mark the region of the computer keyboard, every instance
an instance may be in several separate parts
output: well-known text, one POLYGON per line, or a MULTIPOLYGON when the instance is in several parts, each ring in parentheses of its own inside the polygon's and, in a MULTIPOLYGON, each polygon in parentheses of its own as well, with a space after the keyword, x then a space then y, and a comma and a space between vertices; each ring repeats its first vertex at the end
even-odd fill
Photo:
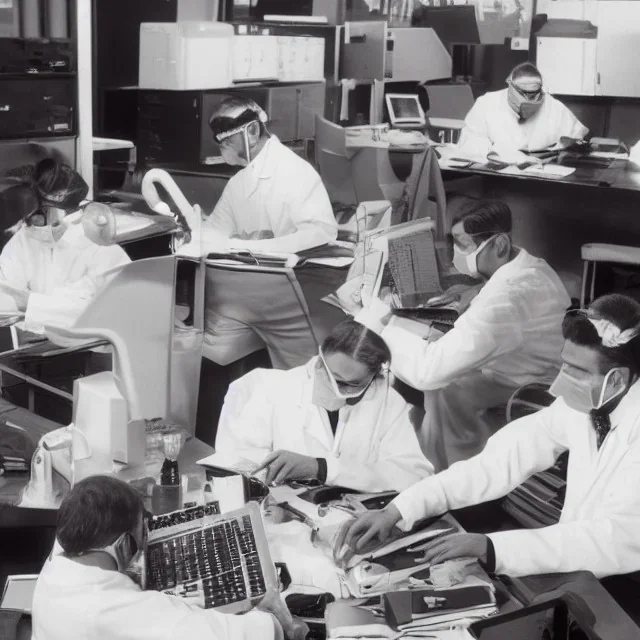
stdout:
POLYGON ((258 510, 253 510, 249 507, 224 515, 212 514, 209 505, 154 518, 149 524, 149 540, 146 552, 146 588, 184 597, 199 596, 198 603, 205 608, 227 607, 248 602, 265 594, 267 589, 267 579, 264 574, 275 571, 270 560, 260 519, 258 535, 264 544, 258 544, 255 528, 260 515, 258 510))

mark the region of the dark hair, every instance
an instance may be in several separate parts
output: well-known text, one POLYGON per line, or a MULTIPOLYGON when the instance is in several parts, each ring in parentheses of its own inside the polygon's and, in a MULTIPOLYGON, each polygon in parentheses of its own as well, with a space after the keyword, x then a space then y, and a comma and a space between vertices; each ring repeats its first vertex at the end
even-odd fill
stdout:
POLYGON ((53 158, 45 158, 36 165, 33 174, 33 184, 42 205, 59 206, 63 208, 73 208, 78 206, 87 196, 89 189, 88 185, 78 173, 68 165, 53 158), (59 197, 52 198, 52 195, 63 194, 59 197))
POLYGON ((601 356, 601 372, 605 373, 613 367, 628 367, 634 376, 640 373, 640 337, 636 336, 627 343, 618 347, 609 348, 604 346, 596 329, 590 321, 588 315, 596 319, 608 320, 622 331, 635 328, 640 332, 640 303, 629 297, 621 294, 610 294, 601 297, 592 302, 587 312, 581 311, 569 311, 563 320, 562 331, 564 339, 581 346, 588 347, 598 352, 601 356))
POLYGON ((454 218, 452 222, 452 227, 461 222, 465 232, 476 239, 481 242, 489 238, 497 233, 511 234, 512 228, 512 214, 508 205, 500 201, 480 200, 473 202, 465 208, 460 216, 454 218))
POLYGON ((377 374, 383 365, 391 361, 391 353, 385 341, 378 335, 353 319, 349 319, 336 326, 322 344, 322 350, 324 354, 341 353, 351 357, 357 361, 366 365, 371 374, 377 374))
POLYGON ((254 101, 248 98, 230 97, 221 102, 214 110, 209 119, 209 125, 214 137, 232 129, 251 122, 258 122, 260 129, 260 136, 264 135, 267 131, 264 123, 260 122, 259 115, 260 106, 254 101), (225 114, 234 110, 239 110, 243 109, 237 116, 231 117, 225 114))
POLYGON ((136 490, 121 480, 108 476, 97 476, 88 477, 76 484, 62 502, 57 516, 57 540, 68 555, 78 555, 93 549, 99 549, 112 544, 122 533, 134 531, 144 510, 143 499, 136 490))
POLYGON ((530 62, 524 62, 514 67, 510 75, 510 79, 514 81, 519 79, 523 77, 531 77, 531 76, 539 78, 542 82, 542 76, 540 72, 534 64, 530 62))

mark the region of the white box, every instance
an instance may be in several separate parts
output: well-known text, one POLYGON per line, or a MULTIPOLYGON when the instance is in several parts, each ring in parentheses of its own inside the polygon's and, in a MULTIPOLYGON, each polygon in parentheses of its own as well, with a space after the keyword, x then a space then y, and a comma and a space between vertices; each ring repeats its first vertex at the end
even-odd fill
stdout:
POLYGON ((197 21, 185 21, 174 23, 142 23, 140 29, 139 84, 140 89, 191 90, 223 88, 230 86, 232 82, 231 71, 231 51, 233 35, 233 26, 224 23, 197 21))
POLYGON ((278 40, 277 36, 259 35, 234 35, 233 43, 232 78, 234 82, 243 82, 265 80, 278 80, 278 40))
POLYGON ((278 80, 282 82, 322 81, 324 77, 324 65, 325 43, 324 38, 314 37, 284 36, 278 36, 278 80))

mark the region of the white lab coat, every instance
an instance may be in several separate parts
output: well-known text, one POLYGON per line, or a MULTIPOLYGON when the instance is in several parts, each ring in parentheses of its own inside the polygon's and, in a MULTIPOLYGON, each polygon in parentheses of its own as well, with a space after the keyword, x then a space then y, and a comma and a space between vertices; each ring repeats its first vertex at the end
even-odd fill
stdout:
POLYGON ((502 497, 533 474, 551 467, 563 451, 570 450, 565 503, 559 523, 539 529, 498 532, 489 535, 495 547, 498 572, 514 576, 587 570, 601 577, 640 570, 640 431, 640 383, 636 382, 611 415, 612 429, 598 452, 595 430, 588 415, 576 412, 559 399, 548 408, 510 423, 490 439, 483 453, 417 484, 403 493, 393 502, 403 516, 402 528, 409 528, 420 518, 502 497))
POLYGON ((507 89, 495 92, 489 92, 477 99, 474 105, 465 118, 465 126, 461 133, 458 145, 461 150, 472 155, 486 156, 492 149, 498 152, 508 153, 514 151, 535 151, 549 148, 557 144, 562 136, 581 140, 589 132, 566 106, 546 92, 541 108, 530 118, 520 123, 517 116, 507 102, 507 89))
POLYGON ((257 369, 230 385, 220 419, 216 441, 216 452, 229 459, 249 460, 258 464, 270 453, 276 450, 286 450, 327 460, 327 483, 372 492, 404 489, 434 471, 422 454, 409 418, 410 407, 395 390, 390 387, 386 375, 376 378, 359 403, 340 409, 336 436, 332 432, 326 411, 312 403, 314 369, 317 361, 315 357, 307 365, 286 371, 257 369))
POLYGON ((179 638, 197 638, 203 640, 276 640, 282 636, 280 627, 269 614, 253 611, 240 616, 219 613, 215 609, 206 610, 190 604, 185 599, 153 591, 143 591, 127 576, 118 572, 82 565, 61 555, 56 555, 46 561, 38 579, 34 594, 32 614, 33 628, 32 640, 137 640, 175 640, 179 638))
POLYGON ((206 230, 211 227, 230 237, 238 237, 244 240, 238 246, 252 251, 267 252, 294 253, 331 242, 337 238, 337 224, 328 195, 319 175, 311 165, 281 143, 273 134, 255 159, 230 179, 212 213, 203 222, 203 242, 206 248, 206 230), (259 232, 271 232, 273 239, 250 240, 259 232))
POLYGON ((391 368, 394 374, 409 385, 425 392, 425 417, 418 435, 422 449, 438 471, 454 463, 480 453, 488 438, 505 423, 486 410, 506 403, 512 393, 520 386, 534 382, 550 383, 559 372, 563 342, 561 327, 563 316, 571 301, 561 280, 546 262, 521 249, 516 257, 496 271, 449 332, 436 341, 427 342, 405 329, 390 325, 381 333, 392 352, 391 368))
MULTIPOLYGON (((130 259, 120 246, 105 247, 94 244, 84 234, 82 224, 72 224, 59 241, 53 244, 46 244, 32 238, 25 227, 21 227, 6 244, 0 255, 0 280, 15 288, 30 291, 23 329, 36 333, 43 333, 45 324, 66 327, 71 325, 93 297, 103 281, 102 274, 109 269, 129 263, 130 259)), ((13 300, 6 295, 1 296, 2 311, 12 311, 17 309, 13 300)))

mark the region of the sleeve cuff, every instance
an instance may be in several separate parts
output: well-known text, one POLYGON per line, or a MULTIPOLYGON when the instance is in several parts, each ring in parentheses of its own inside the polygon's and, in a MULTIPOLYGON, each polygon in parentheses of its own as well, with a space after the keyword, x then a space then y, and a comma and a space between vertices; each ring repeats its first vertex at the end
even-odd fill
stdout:
POLYGON ((327 473, 328 469, 327 460, 323 458, 316 458, 318 465, 318 470, 317 479, 323 484, 325 484, 327 479, 327 473))
POLYGON ((491 538, 487 536, 487 559, 483 564, 486 571, 490 574, 494 574, 496 570, 496 558, 495 547, 491 538))
POLYGON ((340 471, 340 464, 338 459, 330 457, 325 459, 327 467, 326 484, 337 484, 337 479, 339 475, 340 471))

